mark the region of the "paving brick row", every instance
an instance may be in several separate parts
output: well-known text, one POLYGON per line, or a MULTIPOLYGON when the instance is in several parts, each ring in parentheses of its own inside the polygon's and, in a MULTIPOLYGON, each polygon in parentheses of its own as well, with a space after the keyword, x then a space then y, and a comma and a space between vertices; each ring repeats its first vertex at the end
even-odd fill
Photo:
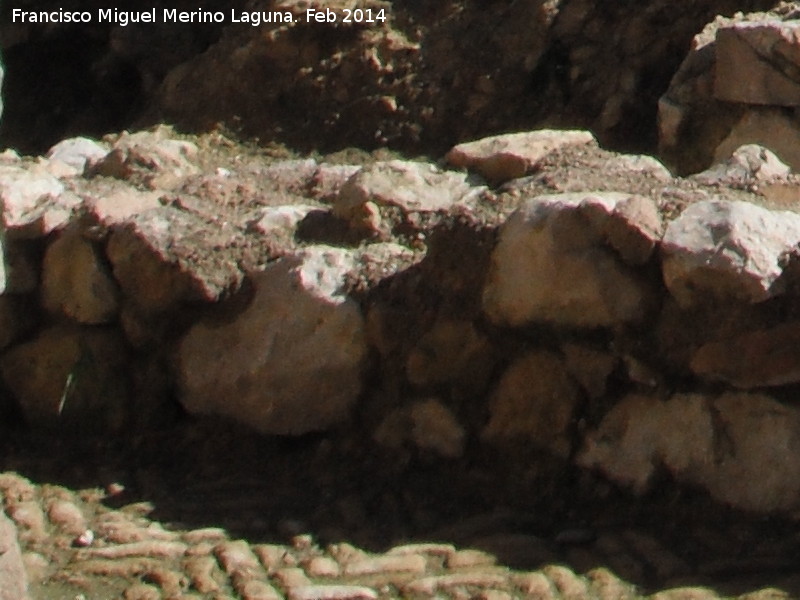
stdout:
MULTIPOLYGON (((0 486, 5 510, 15 525, 32 588, 31 600, 37 600, 36 592, 55 582, 74 587, 76 597, 96 586, 114 590, 96 598, 136 600, 521 600, 529 598, 540 600, 675 600, 679 599, 714 600, 720 597, 714 590, 700 586, 677 587, 644 596, 614 570, 615 563, 630 571, 636 569, 667 577, 683 577, 690 567, 657 540, 635 531, 606 532, 592 546, 578 545, 571 549, 572 565, 587 564, 584 574, 562 564, 551 564, 530 572, 508 569, 491 551, 436 542, 401 544, 377 554, 344 542, 323 546, 308 534, 295 536, 289 544, 251 543, 245 539, 233 539, 222 526, 178 531, 148 518, 153 506, 143 501, 114 509, 101 505, 102 492, 85 490, 75 492, 58 486, 37 486, 15 474, 0 474, 0 486), (601 559, 609 567, 595 567, 601 559)), ((766 589, 739 598, 773 598, 766 589)))

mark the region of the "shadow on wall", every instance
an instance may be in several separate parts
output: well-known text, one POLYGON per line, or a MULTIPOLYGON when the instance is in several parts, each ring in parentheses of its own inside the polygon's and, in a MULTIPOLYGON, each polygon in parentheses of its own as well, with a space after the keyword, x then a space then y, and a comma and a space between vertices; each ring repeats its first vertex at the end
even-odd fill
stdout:
POLYGON ((24 153, 41 153, 61 139, 78 134, 97 136, 126 127, 141 106, 142 93, 140 76, 134 66, 120 59, 109 59, 105 54, 108 42, 87 32, 72 30, 14 46, 5 52, 4 59, 6 74, 3 90, 6 117, 0 126, 0 147, 12 147, 24 153))

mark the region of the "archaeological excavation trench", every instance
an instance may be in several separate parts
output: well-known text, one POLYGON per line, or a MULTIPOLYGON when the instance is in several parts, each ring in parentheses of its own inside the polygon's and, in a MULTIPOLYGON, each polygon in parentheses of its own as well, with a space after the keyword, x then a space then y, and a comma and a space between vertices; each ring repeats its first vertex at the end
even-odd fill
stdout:
MULTIPOLYGON (((386 22, 331 25, 303 21, 309 7, 344 14, 349 4, 269 2, 243 8, 296 15, 294 22, 192 26, 14 22, 9 5, 0 9, 4 71, 0 166, 3 229, 0 290, 0 600, 210 599, 329 600, 428 599, 800 598, 800 406, 800 184, 796 106, 800 106, 800 5, 734 2, 617 4, 520 1, 508 3, 364 3, 364 9, 389 11, 386 22)), ((241 9, 218 1, 208 11, 241 9)), ((45 2, 25 10, 58 11, 45 2)))

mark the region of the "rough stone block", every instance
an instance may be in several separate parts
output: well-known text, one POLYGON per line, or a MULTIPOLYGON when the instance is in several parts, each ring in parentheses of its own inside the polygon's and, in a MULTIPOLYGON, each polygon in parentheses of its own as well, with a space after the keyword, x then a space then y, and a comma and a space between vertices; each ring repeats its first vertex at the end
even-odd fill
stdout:
POLYGON ((716 59, 714 95, 718 100, 751 104, 786 106, 800 106, 800 25, 795 21, 764 20, 738 23, 719 28, 716 35, 716 59))

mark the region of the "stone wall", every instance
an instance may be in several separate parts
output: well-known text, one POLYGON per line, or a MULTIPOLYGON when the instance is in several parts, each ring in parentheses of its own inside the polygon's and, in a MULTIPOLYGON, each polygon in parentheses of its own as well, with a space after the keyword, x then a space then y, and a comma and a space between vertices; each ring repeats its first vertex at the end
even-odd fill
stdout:
POLYGON ((596 471, 641 494, 663 473, 740 509, 790 512, 800 507, 800 412, 792 400, 800 378, 797 248, 800 243, 800 215, 780 209, 783 196, 800 182, 771 152, 746 145, 724 162, 692 178, 675 178, 654 158, 603 151, 588 132, 539 131, 492 138, 454 147, 441 164, 372 158, 355 165, 311 159, 268 159, 214 135, 187 140, 161 128, 103 140, 67 139, 38 159, 22 159, 8 150, 0 156, 3 238, 0 371, 10 423, 16 410, 30 427, 90 435, 166 426, 181 412, 233 420, 265 434, 286 436, 345 428, 363 442, 399 456, 418 453, 456 461, 488 448, 507 453, 524 447, 545 460, 596 471))

